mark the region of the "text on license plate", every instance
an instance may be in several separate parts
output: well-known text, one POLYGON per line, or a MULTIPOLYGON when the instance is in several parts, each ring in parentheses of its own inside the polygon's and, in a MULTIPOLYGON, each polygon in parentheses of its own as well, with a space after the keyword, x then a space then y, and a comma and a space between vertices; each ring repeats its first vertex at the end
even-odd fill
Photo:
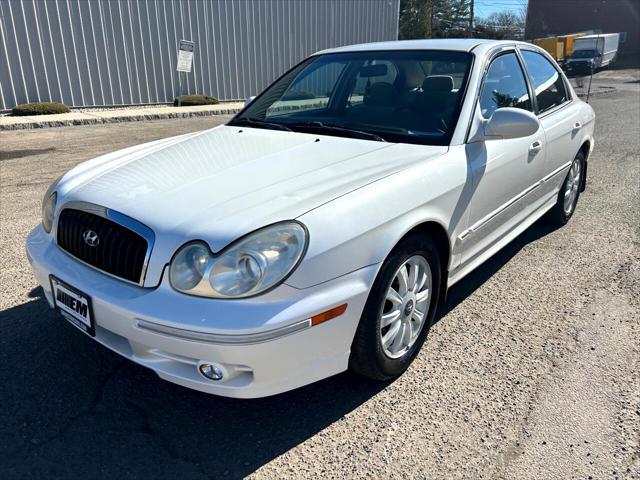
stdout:
POLYGON ((60 312, 63 316, 77 327, 92 335, 94 334, 93 320, 89 296, 85 295, 54 277, 51 277, 51 281, 55 307, 58 308, 60 312))

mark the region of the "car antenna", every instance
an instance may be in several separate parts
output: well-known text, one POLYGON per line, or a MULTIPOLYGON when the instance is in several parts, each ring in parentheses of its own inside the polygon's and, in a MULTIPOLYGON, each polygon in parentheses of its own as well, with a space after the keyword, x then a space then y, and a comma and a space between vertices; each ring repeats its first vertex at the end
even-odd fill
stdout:
MULTIPOLYGON (((591 62, 591 64, 589 82, 586 98, 586 103, 589 103, 591 88, 594 71, 595 60, 594 58, 594 62, 591 62)), ((599 38, 600 34, 598 31, 596 38, 596 43, 595 41, 596 49, 596 53, 598 49, 599 38)))

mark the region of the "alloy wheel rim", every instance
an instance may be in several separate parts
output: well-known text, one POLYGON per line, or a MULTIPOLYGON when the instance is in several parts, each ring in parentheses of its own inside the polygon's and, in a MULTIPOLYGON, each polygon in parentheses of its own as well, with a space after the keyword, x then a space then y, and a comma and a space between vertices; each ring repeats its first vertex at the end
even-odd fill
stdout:
POLYGON ((396 271, 387 287, 384 300, 380 310, 379 337, 383 351, 390 358, 399 358, 406 354, 416 342, 423 328, 430 307, 432 286, 432 275, 430 267, 426 259, 420 255, 414 255, 405 261, 396 271))
POLYGON ((564 212, 568 215, 573 211, 578 195, 580 185, 581 169, 581 163, 579 159, 575 159, 571 166, 567 179, 564 194, 564 212))

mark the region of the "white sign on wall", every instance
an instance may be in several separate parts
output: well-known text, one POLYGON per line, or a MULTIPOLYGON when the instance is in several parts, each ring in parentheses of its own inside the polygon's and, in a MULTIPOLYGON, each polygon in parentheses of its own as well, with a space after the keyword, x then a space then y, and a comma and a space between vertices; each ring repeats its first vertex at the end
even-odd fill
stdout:
POLYGON ((176 70, 180 72, 191 72, 192 68, 193 54, 195 44, 193 41, 181 40, 180 39, 179 44, 177 64, 176 70))

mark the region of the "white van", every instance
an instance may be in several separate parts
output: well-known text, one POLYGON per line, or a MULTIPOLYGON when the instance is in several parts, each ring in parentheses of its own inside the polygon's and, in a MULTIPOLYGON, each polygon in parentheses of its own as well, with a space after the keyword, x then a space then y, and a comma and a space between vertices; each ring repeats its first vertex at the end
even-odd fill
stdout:
POLYGON ((578 74, 590 74, 591 70, 595 71, 609 66, 616 58, 619 42, 620 33, 612 33, 608 34, 598 34, 583 36, 575 39, 573 53, 566 63, 566 68, 568 72, 578 74))

